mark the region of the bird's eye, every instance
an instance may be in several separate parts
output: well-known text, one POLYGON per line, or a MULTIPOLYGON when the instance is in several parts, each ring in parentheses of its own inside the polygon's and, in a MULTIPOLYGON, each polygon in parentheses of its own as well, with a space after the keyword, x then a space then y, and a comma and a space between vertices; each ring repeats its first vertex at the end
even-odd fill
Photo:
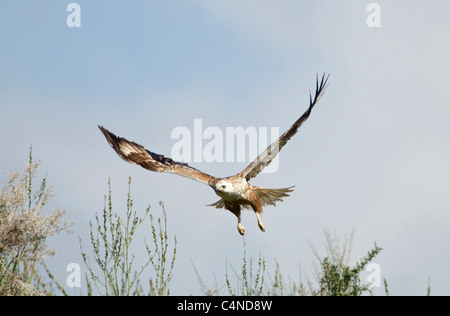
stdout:
POLYGON ((220 186, 224 189, 226 188, 226 185, 224 185, 220 186))

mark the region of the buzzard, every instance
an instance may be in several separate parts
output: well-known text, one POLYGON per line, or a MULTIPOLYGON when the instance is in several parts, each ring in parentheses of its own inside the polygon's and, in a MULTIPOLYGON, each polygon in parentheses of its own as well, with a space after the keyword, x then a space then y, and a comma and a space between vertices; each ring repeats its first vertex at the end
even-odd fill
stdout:
POLYGON ((265 227, 260 218, 264 205, 274 205, 292 192, 293 186, 285 188, 276 189, 262 188, 250 184, 249 180, 257 176, 277 155, 290 138, 296 134, 299 128, 308 118, 313 108, 323 94, 327 86, 328 77, 324 74, 320 81, 316 75, 316 90, 313 98, 311 94, 309 107, 303 115, 282 135, 275 141, 241 172, 235 175, 224 178, 218 178, 207 174, 192 167, 185 163, 178 162, 145 149, 144 147, 136 143, 117 136, 101 126, 98 126, 111 146, 122 159, 129 163, 136 164, 151 171, 174 174, 186 177, 210 186, 221 199, 215 203, 208 205, 218 208, 224 208, 232 212, 238 219, 237 227, 239 234, 244 235, 245 230, 241 223, 241 208, 246 208, 255 212, 260 230, 264 232, 265 227))

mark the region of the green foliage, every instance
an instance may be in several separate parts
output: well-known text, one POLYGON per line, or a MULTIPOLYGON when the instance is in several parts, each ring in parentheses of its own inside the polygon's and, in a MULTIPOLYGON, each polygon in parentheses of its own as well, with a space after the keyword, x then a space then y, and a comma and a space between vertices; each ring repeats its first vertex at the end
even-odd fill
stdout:
POLYGON ((164 226, 161 225, 161 218, 156 219, 159 227, 155 227, 151 214, 150 218, 154 250, 145 242, 145 246, 148 254, 148 260, 139 268, 135 268, 135 257, 132 251, 132 243, 137 230, 144 222, 150 211, 150 205, 145 209, 141 218, 133 209, 133 201, 131 197, 131 179, 130 177, 126 206, 126 216, 124 220, 113 208, 111 184, 108 180, 108 195, 105 199, 105 206, 101 215, 96 214, 94 223, 90 222, 90 239, 93 250, 93 259, 96 264, 95 269, 90 258, 81 248, 83 260, 89 272, 86 277, 89 295, 93 295, 93 286, 97 289, 97 294, 118 296, 145 295, 140 279, 151 263, 156 276, 149 280, 150 289, 147 295, 169 295, 168 285, 171 279, 176 255, 176 238, 174 238, 174 247, 172 260, 168 262, 167 254, 169 246, 166 216, 163 207, 164 221, 164 226))
POLYGON ((321 271, 321 276, 319 280, 320 290, 315 294, 323 296, 359 296, 367 292, 370 293, 370 289, 366 284, 362 284, 359 275, 363 271, 366 266, 382 249, 375 244, 374 248, 368 252, 367 256, 362 259, 356 266, 352 267, 348 266, 341 261, 336 261, 332 258, 326 257, 320 261, 321 271))
MULTIPOLYGON (((290 279, 286 281, 281 272, 280 266, 277 261, 273 277, 266 278, 266 260, 260 255, 258 259, 258 264, 254 266, 252 258, 247 259, 245 240, 243 243, 243 257, 240 269, 236 270, 231 266, 234 273, 235 281, 233 282, 228 272, 229 263, 226 262, 225 282, 230 295, 249 296, 257 296, 261 295, 270 296, 292 296, 296 295, 305 296, 358 296, 366 294, 372 294, 371 290, 367 284, 361 282, 360 275, 365 269, 368 264, 383 250, 376 245, 353 267, 348 265, 347 260, 350 253, 349 240, 345 241, 343 246, 341 247, 336 239, 331 238, 328 232, 324 232, 328 243, 326 244, 328 255, 322 258, 315 252, 319 269, 316 273, 316 286, 311 282, 304 283, 302 280, 295 282, 290 279)), ((198 279, 203 292, 209 295, 216 295, 220 294, 216 284, 211 288, 206 287, 196 268, 194 267, 198 279)))
POLYGON ((273 278, 270 278, 270 280, 266 287, 265 295, 270 296, 304 296, 309 295, 305 287, 305 286, 301 280, 297 283, 290 278, 286 281, 280 269, 280 265, 276 260, 276 264, 273 278))
POLYGON ((239 273, 231 266, 232 269, 236 278, 236 283, 234 287, 228 274, 228 263, 226 260, 226 273, 225 275, 227 287, 230 295, 235 296, 258 296, 263 295, 264 277, 266 267, 265 264, 265 260, 259 256, 256 273, 256 276, 254 273, 253 261, 250 257, 250 262, 247 262, 246 249, 246 244, 243 238, 243 256, 242 265, 239 273))
POLYGON ((348 244, 353 240, 346 240, 341 248, 335 239, 331 238, 329 232, 324 232, 327 240, 328 255, 322 259, 317 256, 319 264, 320 270, 317 281, 319 289, 311 290, 312 295, 329 296, 360 296, 364 294, 372 294, 371 290, 367 284, 361 282, 360 275, 365 269, 368 264, 383 250, 375 244, 373 249, 369 250, 366 256, 364 257, 352 267, 347 263, 351 247, 347 248, 348 244))
POLYGON ((48 295, 52 293, 51 285, 41 278, 39 267, 47 256, 52 256, 56 253, 47 247, 47 238, 57 233, 68 229, 70 225, 60 222, 65 212, 61 211, 53 211, 47 216, 43 210, 49 199, 53 194, 51 188, 47 186, 46 176, 42 179, 39 188, 34 192, 34 185, 33 181, 38 171, 40 162, 33 163, 32 150, 30 147, 29 161, 24 172, 9 172, 9 182, 2 187, 0 199, 0 295, 48 295))
POLYGON ((158 231, 153 221, 153 217, 150 213, 153 243, 155 250, 152 250, 146 242, 146 247, 150 262, 156 274, 156 278, 150 279, 150 295, 156 295, 160 296, 169 295, 170 291, 168 287, 170 281, 172 277, 172 271, 174 266, 176 255, 176 249, 177 241, 175 236, 174 241, 173 255, 169 265, 167 268, 168 260, 168 256, 169 244, 167 230, 167 218, 163 202, 160 202, 163 212, 163 221, 159 218, 157 219, 158 225, 158 231))

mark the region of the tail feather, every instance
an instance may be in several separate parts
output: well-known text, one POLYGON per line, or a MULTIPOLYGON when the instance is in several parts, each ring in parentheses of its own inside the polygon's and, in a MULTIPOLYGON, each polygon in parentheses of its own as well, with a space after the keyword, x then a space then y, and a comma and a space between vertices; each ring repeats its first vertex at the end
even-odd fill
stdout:
MULTIPOLYGON (((255 191, 262 202, 262 206, 271 205, 275 206, 277 202, 282 202, 284 197, 288 197, 290 192, 294 192, 293 191, 294 186, 286 188, 275 189, 263 188, 256 188, 255 191)), ((222 198, 220 200, 214 203, 213 203, 206 206, 212 206, 218 209, 225 208, 225 204, 222 198)), ((241 204, 240 206, 246 209, 252 210, 251 206, 247 204, 241 204)))
POLYGON ((263 203, 263 206, 268 205, 276 205, 276 202, 283 201, 283 198, 289 196, 289 194, 288 193, 293 191, 294 186, 290 186, 292 187, 277 189, 262 188, 258 188, 254 191, 256 192, 263 203))

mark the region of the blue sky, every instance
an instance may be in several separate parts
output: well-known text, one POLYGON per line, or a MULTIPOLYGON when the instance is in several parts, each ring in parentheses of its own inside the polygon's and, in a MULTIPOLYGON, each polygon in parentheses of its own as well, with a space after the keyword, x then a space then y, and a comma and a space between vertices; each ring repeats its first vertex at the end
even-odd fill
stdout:
MULTIPOLYGON (((284 273, 297 280, 299 264, 305 277, 313 273, 311 241, 320 252, 325 228, 342 237, 355 229, 352 260, 360 259, 375 241, 386 250, 377 258, 383 277, 388 280, 391 294, 425 294, 429 277, 433 294, 448 295, 450 286, 449 258, 450 220, 450 147, 450 95, 447 78, 450 50, 448 13, 450 4, 442 1, 377 1, 381 8, 381 28, 369 28, 366 24, 368 1, 140 1, 113 4, 106 1, 77 1, 81 8, 81 28, 67 28, 67 2, 45 0, 37 2, 14 1, 3 4, 0 14, 0 89, 1 181, 7 180, 6 171, 23 169, 30 143, 55 193, 51 207, 67 210, 67 219, 74 222, 73 234, 60 236, 51 242, 58 253, 50 262, 52 270, 63 279, 67 263, 81 262, 78 237, 88 242, 88 223, 103 207, 103 199, 110 176, 117 208, 125 204, 128 176, 133 178, 132 190, 137 211, 150 204, 155 215, 159 213, 158 201, 165 201, 170 232, 177 235, 179 251, 172 286, 174 294, 200 293, 192 261, 208 283, 213 283, 214 273, 220 285, 226 259, 238 267, 242 253, 242 240, 236 231, 236 222, 233 214, 204 206, 218 200, 210 188, 180 177, 150 172, 122 161, 110 148, 97 128, 99 124, 158 153, 169 155, 175 142, 170 136, 173 129, 180 126, 193 127, 194 119, 201 118, 205 127, 279 127, 281 133, 307 108, 309 90, 314 88, 315 73, 331 72, 330 86, 309 120, 282 151, 278 173, 260 175, 252 182, 258 186, 277 187, 296 185, 293 195, 276 207, 267 207, 261 217, 267 228, 265 234, 259 231, 253 213, 243 214, 248 255, 256 257, 261 253, 272 267, 277 259, 284 273)), ((196 168, 217 176, 227 176, 239 172, 247 163, 204 163, 191 163, 196 168)))

